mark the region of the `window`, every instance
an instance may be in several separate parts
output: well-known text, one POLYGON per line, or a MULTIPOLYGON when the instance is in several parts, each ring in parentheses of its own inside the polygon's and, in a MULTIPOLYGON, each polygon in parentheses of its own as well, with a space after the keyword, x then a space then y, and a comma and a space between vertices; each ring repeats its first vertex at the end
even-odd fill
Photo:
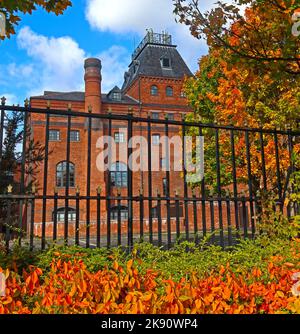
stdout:
MULTIPOLYGON (((65 208, 59 208, 57 211, 57 221, 60 222, 64 222, 65 220, 65 208)), ((76 219, 76 210, 71 208, 69 208, 68 211, 68 221, 75 221, 76 219)), ((54 216, 54 213, 53 214, 54 216)))
POLYGON ((121 93, 117 92, 113 92, 112 95, 112 99, 118 101, 122 100, 121 99, 121 93))
POLYGON ((58 130, 50 130, 49 133, 49 141, 59 141, 60 139, 60 131, 58 130))
POLYGON ((159 113, 155 112, 153 112, 152 115, 152 119, 158 120, 159 118, 159 113))
POLYGON ((118 215, 120 215, 121 221, 128 220, 128 208, 125 206, 117 206, 112 208, 111 209, 111 219, 114 220, 118 220, 118 215))
POLYGON ((173 96, 173 88, 171 87, 167 87, 166 90, 166 96, 171 97, 173 96))
POLYGON ((163 180, 163 194, 165 197, 168 193, 168 188, 167 190, 168 187, 167 180, 165 177, 163 180))
POLYGON ((120 188, 122 187, 126 188, 128 183, 127 184, 128 175, 127 170, 127 166, 126 164, 119 162, 113 163, 110 169, 110 180, 111 186, 120 188))
POLYGON ((174 120, 174 114, 168 114, 168 119, 172 121, 174 120))
POLYGON ((151 214, 152 218, 157 219, 158 217, 158 208, 157 207, 153 207, 151 210, 151 214))
POLYGON ((76 130, 72 130, 70 133, 70 141, 73 142, 79 142, 80 140, 80 131, 76 130))
POLYGON ((161 59, 161 66, 164 68, 169 68, 171 67, 171 63, 170 58, 165 57, 161 59))
POLYGON ((155 145, 159 145, 160 143, 160 135, 159 134, 156 134, 152 135, 152 144, 155 145))
POLYGON ((123 143, 125 142, 125 138, 124 133, 120 132, 116 133, 115 132, 114 137, 115 143, 123 143))
MULTIPOLYGON (((67 185, 67 163, 65 160, 64 162, 60 162, 57 166, 56 171, 56 186, 59 187, 66 187, 67 185)), ((74 164, 70 162, 69 165, 69 187, 75 187, 75 166, 74 164)))
POLYGON ((154 84, 151 88, 151 95, 154 96, 158 96, 158 87, 155 85, 154 84))
POLYGON ((166 169, 167 165, 167 162, 165 158, 161 158, 160 161, 160 165, 161 169, 166 169))
POLYGON ((181 96, 180 94, 181 98, 186 98, 186 93, 183 91, 181 91, 181 96))

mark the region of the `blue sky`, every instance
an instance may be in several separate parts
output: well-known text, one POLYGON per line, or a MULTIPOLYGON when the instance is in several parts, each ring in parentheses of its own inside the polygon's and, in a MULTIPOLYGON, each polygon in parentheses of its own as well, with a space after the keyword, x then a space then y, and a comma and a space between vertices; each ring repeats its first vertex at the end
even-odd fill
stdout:
MULTIPOLYGON (((73 7, 69 8, 61 17, 39 10, 30 15, 23 16, 15 36, 0 43, 0 95, 8 97, 8 103, 22 104, 26 97, 42 94, 44 90, 68 91, 83 90, 83 63, 84 59, 91 56, 101 58, 103 65, 103 78, 102 88, 105 93, 114 86, 122 84, 124 72, 129 64, 131 54, 135 46, 143 37, 147 28, 153 28, 157 33, 166 30, 173 35, 173 40, 192 71, 198 69, 197 60, 208 51, 204 41, 199 41, 193 38, 185 26, 175 23, 173 14, 172 0, 73 0, 73 7)), ((202 1, 203 9, 207 9, 215 0, 202 1)))

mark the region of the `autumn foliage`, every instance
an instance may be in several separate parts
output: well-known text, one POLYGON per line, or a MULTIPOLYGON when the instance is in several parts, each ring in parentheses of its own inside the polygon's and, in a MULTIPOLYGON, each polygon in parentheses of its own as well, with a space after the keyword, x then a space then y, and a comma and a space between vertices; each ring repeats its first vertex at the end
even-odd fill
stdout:
POLYGON ((259 269, 254 269, 248 273, 238 273, 231 270, 230 265, 224 266, 203 278, 199 278, 195 273, 176 281, 163 279, 158 271, 148 270, 144 273, 138 272, 139 259, 131 259, 124 267, 114 262, 112 269, 107 268, 92 274, 81 260, 61 260, 58 253, 51 265, 48 273, 43 273, 41 269, 34 267, 29 267, 21 276, 12 271, 3 271, 7 278, 6 297, 0 297, 0 314, 33 314, 42 313, 51 314, 60 313, 85 314, 217 314, 300 313, 300 298, 292 290, 295 285, 296 270, 294 264, 288 263, 279 266, 280 257, 274 257, 268 266, 268 270, 265 274, 259 269))

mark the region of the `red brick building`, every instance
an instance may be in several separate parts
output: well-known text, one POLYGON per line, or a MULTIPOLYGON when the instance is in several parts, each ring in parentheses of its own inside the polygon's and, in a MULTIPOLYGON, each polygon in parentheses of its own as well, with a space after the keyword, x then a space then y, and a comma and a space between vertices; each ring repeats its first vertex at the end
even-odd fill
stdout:
MULTIPOLYGON (((173 44, 171 36, 163 34, 154 34, 149 32, 134 53, 128 70, 125 74, 123 88, 115 87, 107 94, 102 93, 101 60, 92 58, 85 61, 85 92, 51 92, 47 91, 41 96, 31 97, 31 108, 45 108, 50 105, 53 110, 71 110, 96 114, 115 114, 122 115, 130 113, 141 118, 146 118, 150 116, 155 119, 164 119, 167 114, 169 119, 181 120, 183 115, 190 111, 182 89, 185 78, 193 75, 173 44)), ((98 171, 97 160, 103 148, 97 144, 99 138, 109 133, 109 126, 108 121, 99 119, 92 119, 90 178, 90 185, 87 184, 88 148, 88 119, 83 117, 71 117, 69 178, 68 189, 66 189, 67 148, 67 116, 63 117, 51 114, 49 126, 49 149, 47 169, 43 163, 39 168, 37 175, 37 189, 38 195, 53 195, 56 190, 59 195, 63 196, 67 194, 73 196, 80 191, 80 195, 97 196, 97 189, 101 186, 101 194, 115 196, 120 192, 122 196, 127 196, 127 162, 122 160, 118 153, 109 168, 109 172, 98 171), (47 177, 44 183, 46 169, 47 177)), ((53 201, 47 200, 46 207, 43 211, 43 200, 36 200, 35 217, 36 234, 40 234, 41 222, 45 219, 47 234, 51 235, 53 230, 54 210, 53 201)), ((33 139, 46 143, 46 115, 32 114, 30 119, 33 139)), ((138 196, 141 190, 146 197, 149 193, 148 172, 139 171, 133 173, 133 196, 138 196)), ((127 129, 127 122, 113 121, 111 125, 111 132, 118 146, 126 143, 127 129)), ((166 191, 166 171, 152 172, 152 185, 150 185, 153 195, 158 192, 163 196, 166 191)), ((170 196, 178 191, 179 195, 183 195, 183 181, 181 172, 170 172, 170 196)), ((57 216, 58 228, 58 233, 62 233, 64 227, 66 199, 59 199, 57 216)), ((160 139, 165 133, 165 128, 163 124, 151 125, 152 147, 156 146, 160 139)), ((68 201, 70 235, 74 232, 74 220, 76 219, 75 200, 68 201)), ((90 220, 92 231, 97 219, 97 201, 90 200, 90 220)), ((147 138, 147 124, 134 124, 133 134, 147 138)), ((87 216, 86 203, 83 199, 80 203, 79 219, 81 224, 86 224, 87 216)), ((104 231, 107 219, 107 204, 103 201, 101 205, 101 221, 104 231)), ((116 200, 110 200, 112 225, 116 220, 118 215, 116 200)), ((126 200, 121 202, 122 207, 121 218, 125 225, 128 213, 126 200)), ((139 222, 139 203, 133 203, 133 220, 139 222)), ((169 125, 169 136, 179 135, 180 127, 169 125)), ((146 201, 144 211, 146 229, 150 209, 146 201)), ((162 152, 160 152, 160 168, 166 163, 162 152)), ((167 203, 162 203, 162 213, 164 219, 166 212, 165 207, 167 203)), ((171 170, 175 151, 170 151, 171 170)), ((156 214, 154 201, 152 210, 154 218, 156 214)))

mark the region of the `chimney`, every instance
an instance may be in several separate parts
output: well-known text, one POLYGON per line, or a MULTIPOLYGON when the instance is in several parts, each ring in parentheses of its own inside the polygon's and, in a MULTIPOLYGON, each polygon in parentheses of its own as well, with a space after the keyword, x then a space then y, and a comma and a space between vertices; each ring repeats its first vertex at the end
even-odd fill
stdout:
POLYGON ((100 59, 95 58, 90 58, 85 60, 84 69, 85 67, 85 111, 88 111, 89 106, 91 106, 93 113, 101 113, 101 79, 102 81, 101 74, 101 68, 102 68, 100 59))

